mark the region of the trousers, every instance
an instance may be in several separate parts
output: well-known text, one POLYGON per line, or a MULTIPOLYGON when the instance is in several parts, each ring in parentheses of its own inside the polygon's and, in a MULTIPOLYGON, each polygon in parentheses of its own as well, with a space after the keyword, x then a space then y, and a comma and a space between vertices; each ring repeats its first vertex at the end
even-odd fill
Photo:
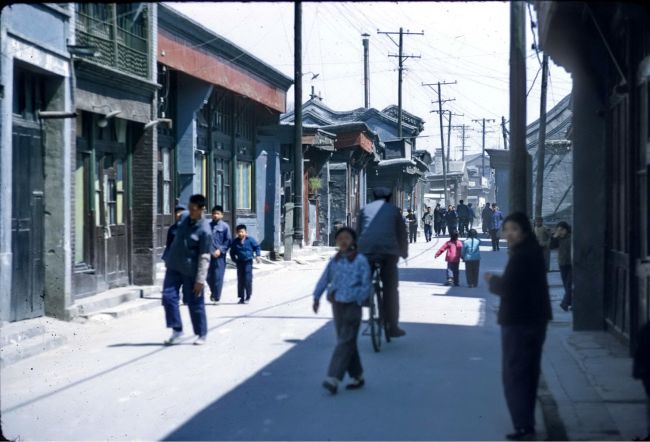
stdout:
POLYGON ((399 257, 395 255, 378 254, 380 255, 371 255, 367 257, 370 263, 379 263, 381 267, 381 275, 383 290, 383 301, 382 299, 384 317, 391 330, 399 330, 399 294, 398 289, 399 275, 397 266, 399 257))
POLYGON ((460 218, 459 221, 459 232, 460 236, 465 236, 467 233, 469 229, 469 219, 465 218, 460 218))
POLYGON ((253 264, 252 260, 248 260, 250 261, 237 262, 237 271, 238 293, 238 298, 249 300, 252 294, 253 271, 253 264))
POLYGON ((490 234, 493 251, 496 251, 500 250, 499 243, 499 230, 497 229, 490 229, 490 234))
POLYGON ((355 303, 342 303, 334 301, 332 305, 335 326, 337 339, 337 344, 331 358, 328 370, 328 376, 342 380, 346 372, 353 378, 359 378, 363 374, 363 370, 357 344, 357 339, 362 317, 362 307, 355 303))
POLYGON ((572 281, 572 265, 567 265, 559 266, 562 281, 565 293, 563 298, 562 303, 568 306, 572 306, 572 290, 573 286, 572 281))
POLYGON ((427 242, 431 240, 432 236, 432 226, 429 224, 424 224, 424 231, 425 239, 427 242))
POLYGON ((465 264, 467 284, 473 286, 477 286, 479 277, 480 260, 474 260, 470 261, 465 261, 465 264))
POLYGON ((216 258, 212 257, 210 263, 207 279, 208 287, 209 285, 213 298, 217 301, 219 301, 221 297, 224 280, 225 271, 226 267, 226 259, 225 255, 221 255, 220 257, 216 258))
POLYGON ((546 324, 514 325, 501 326, 502 348, 502 378, 505 397, 515 430, 535 430, 535 409, 537 392, 541 368, 542 351, 546 333, 546 324))
POLYGON ((163 284, 162 302, 165 312, 166 322, 166 326, 177 331, 182 331, 183 327, 180 312, 179 302, 180 300, 180 291, 182 286, 183 303, 187 304, 193 328, 194 334, 203 337, 207 335, 207 320, 206 316, 203 290, 198 296, 193 293, 194 283, 194 278, 186 276, 174 270, 168 269, 167 268, 163 284))
POLYGON ((417 227, 413 228, 414 227, 409 227, 409 242, 412 243, 416 242, 417 236, 417 227))
POLYGON ((452 281, 453 280, 454 285, 459 285, 459 267, 460 263, 458 262, 447 262, 447 277, 448 281, 452 281))

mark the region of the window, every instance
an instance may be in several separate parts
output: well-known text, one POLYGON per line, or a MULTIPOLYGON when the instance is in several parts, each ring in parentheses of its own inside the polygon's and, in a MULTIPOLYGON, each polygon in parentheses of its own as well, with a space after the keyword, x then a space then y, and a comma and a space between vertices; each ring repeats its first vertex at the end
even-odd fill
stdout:
POLYGON ((172 186, 172 168, 171 153, 168 148, 161 148, 159 151, 158 185, 158 209, 160 214, 171 214, 172 186))
POLYGON ((42 77, 38 75, 16 66, 14 72, 13 113, 27 120, 38 121, 37 111, 45 109, 44 96, 45 98, 45 83, 42 79, 42 77))
POLYGON ((237 164, 237 209, 249 210, 252 209, 252 162, 240 161, 237 164))
POLYGON ((215 204, 223 206, 225 212, 230 211, 230 199, 231 193, 230 174, 230 161, 216 157, 214 161, 214 168, 215 174, 213 183, 214 187, 215 204))
POLYGON ((86 223, 88 208, 87 195, 88 197, 88 185, 89 181, 88 176, 89 155, 79 152, 77 152, 76 165, 74 176, 75 182, 74 196, 75 206, 74 210, 75 236, 74 260, 75 264, 79 264, 90 261, 87 255, 87 240, 86 231, 87 227, 86 223))

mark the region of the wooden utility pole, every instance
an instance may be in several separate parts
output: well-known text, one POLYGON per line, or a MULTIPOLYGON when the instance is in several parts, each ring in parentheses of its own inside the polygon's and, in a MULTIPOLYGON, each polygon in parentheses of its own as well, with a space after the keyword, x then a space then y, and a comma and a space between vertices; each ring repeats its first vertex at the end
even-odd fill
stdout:
POLYGON ((427 83, 429 84, 422 83, 422 86, 426 86, 432 88, 437 84, 438 106, 438 110, 434 110, 430 112, 437 112, 439 115, 440 128, 441 148, 442 156, 443 178, 445 205, 449 204, 448 203, 447 174, 447 167, 445 159, 444 131, 443 128, 443 117, 442 102, 454 101, 456 99, 449 99, 443 100, 441 93, 441 86, 444 85, 456 84, 458 81, 450 82, 439 82, 435 83, 427 83))
POLYGON ((452 116, 464 116, 464 114, 456 114, 454 113, 450 110, 448 110, 448 117, 447 150, 447 168, 449 171, 449 164, 451 157, 451 129, 457 126, 452 126, 452 116))
POLYGON ((544 54, 542 62, 541 96, 540 105, 539 129, 538 138, 538 142, 536 180, 535 204, 534 217, 542 217, 543 189, 545 153, 546 133, 546 118, 548 65, 548 55, 544 54))
POLYGON ((409 55, 403 55, 403 35, 424 35, 424 31, 417 33, 412 33, 409 31, 404 32, 401 26, 399 32, 384 32, 377 30, 378 34, 382 34, 386 35, 398 46, 399 52, 398 54, 389 54, 389 57, 394 57, 398 58, 398 138, 402 141, 403 133, 402 123, 403 113, 402 100, 403 64, 406 59, 411 58, 421 58, 421 56, 409 55), (399 35, 399 42, 397 43, 392 37, 392 35, 399 35))
POLYGON ((369 39, 370 35, 366 33, 362 34, 363 39, 362 39, 364 55, 364 106, 367 110, 370 106, 370 101, 369 72, 369 39))
POLYGON ((510 180, 509 199, 511 212, 528 212, 528 178, 526 140, 526 55, 526 3, 514 1, 510 3, 510 119, 510 180))
POLYGON ((504 149, 507 150, 508 150, 508 144, 507 140, 508 134, 509 134, 507 129, 506 128, 506 123, 505 118, 503 115, 501 121, 502 132, 504 144, 504 149))
POLYGON ((482 125, 482 164, 481 162, 482 168, 482 177, 486 176, 485 175, 485 142, 486 126, 486 122, 495 122, 495 120, 493 119, 489 119, 483 118, 481 119, 475 119, 471 121, 476 122, 483 124, 482 125))
POLYGON ((297 245, 302 248, 304 224, 303 215, 303 188, 304 184, 303 169, 302 132, 302 20, 301 1, 299 0, 294 3, 294 64, 295 68, 294 79, 294 100, 295 104, 294 119, 295 128, 294 151, 294 171, 293 175, 294 183, 294 207, 293 211, 294 217, 294 246, 297 245))
POLYGON ((456 129, 461 129, 461 135, 460 137, 462 142, 461 149, 462 155, 461 159, 464 161, 465 159, 466 141, 468 137, 466 134, 466 130, 470 127, 462 123, 462 125, 451 126, 456 129))

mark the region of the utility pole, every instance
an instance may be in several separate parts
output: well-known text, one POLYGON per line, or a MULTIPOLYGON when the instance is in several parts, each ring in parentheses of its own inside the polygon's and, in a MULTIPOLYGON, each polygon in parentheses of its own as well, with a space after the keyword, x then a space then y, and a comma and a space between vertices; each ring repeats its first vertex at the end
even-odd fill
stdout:
POLYGON ((462 154, 461 158, 464 162, 465 158, 465 152, 466 142, 467 138, 469 138, 466 134, 466 130, 470 127, 462 123, 462 125, 451 126, 456 129, 461 129, 462 133, 460 137, 462 142, 461 150, 462 154))
POLYGON ((294 242, 293 246, 297 245, 302 248, 303 235, 303 189, 304 185, 303 170, 302 131, 302 20, 301 1, 297 0, 294 5, 294 64, 295 68, 294 81, 294 103, 295 101, 294 122, 295 135, 294 144, 294 210, 294 242))
POLYGON ((364 56, 364 106, 367 110, 370 106, 369 96, 370 94, 369 79, 369 40, 370 34, 364 33, 362 37, 364 56))
POLYGON ((504 144, 504 149, 507 150, 508 150, 508 148, 507 137, 509 133, 507 129, 506 128, 506 123, 505 118, 503 115, 501 121, 502 132, 504 144))
POLYGON ((403 67, 404 61, 409 58, 421 58, 421 56, 409 55, 403 55, 403 35, 424 35, 424 31, 417 33, 412 33, 409 31, 404 32, 400 26, 399 32, 383 32, 378 30, 377 33, 386 35, 399 47, 399 54, 389 54, 389 57, 394 57, 398 58, 398 138, 402 139, 403 135, 402 122, 402 115, 403 111, 402 102, 402 89, 403 67), (399 35, 399 43, 395 42, 392 35, 399 35))
POLYGON ((548 55, 544 54, 542 62, 541 96, 540 105, 539 131, 538 138, 537 164, 535 202, 535 217, 542 217, 543 190, 544 169, 545 155, 546 131, 547 80, 548 74, 548 55))
POLYGON ((464 114, 456 114, 454 113, 450 110, 448 110, 448 121, 447 154, 447 168, 449 171, 449 164, 451 156, 451 131, 454 126, 452 126, 452 116, 464 116, 464 114))
POLYGON ((528 212, 528 179, 526 141, 525 137, 526 131, 526 13, 526 3, 512 1, 510 5, 510 127, 510 171, 509 208, 510 212, 528 212))
POLYGON ((438 111, 434 110, 430 112, 437 112, 439 115, 440 128, 441 148, 442 153, 443 173, 444 196, 445 200, 445 205, 448 204, 447 173, 447 167, 445 163, 445 153, 443 123, 443 116, 442 103, 445 102, 453 101, 456 99, 448 99, 444 100, 442 99, 441 88, 442 85, 446 85, 457 84, 457 81, 451 82, 440 82, 435 83, 427 83, 429 84, 422 83, 422 86, 426 86, 432 88, 437 84, 438 106, 438 111))
POLYGON ((475 119, 471 121, 475 122, 482 123, 482 177, 486 176, 485 175, 485 142, 486 126, 486 122, 495 122, 495 120, 493 119, 489 119, 483 118, 481 119, 475 119))

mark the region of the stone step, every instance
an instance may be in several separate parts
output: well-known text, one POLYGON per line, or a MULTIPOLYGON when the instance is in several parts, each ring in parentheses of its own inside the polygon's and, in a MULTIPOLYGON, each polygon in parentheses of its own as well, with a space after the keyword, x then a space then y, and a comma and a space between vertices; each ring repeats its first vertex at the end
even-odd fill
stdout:
POLYGON ((102 310, 89 315, 83 315, 82 317, 91 320, 116 319, 131 315, 140 312, 156 308, 161 306, 161 301, 157 299, 142 299, 138 298, 113 307, 102 310))
POLYGON ((130 286, 126 287, 113 289, 81 300, 75 303, 67 309, 69 319, 73 319, 77 317, 87 317, 118 306, 140 298, 154 292, 155 288, 152 286, 130 286))
POLYGON ((47 332, 23 339, 11 342, 0 347, 0 366, 5 367, 18 361, 23 360, 61 346, 65 344, 67 340, 63 335, 47 332))
POLYGON ((3 323, 2 327, 0 327, 0 345, 4 347, 6 345, 28 339, 45 333, 45 328, 43 324, 37 323, 30 323, 28 326, 21 322, 17 322, 15 323, 3 323))

